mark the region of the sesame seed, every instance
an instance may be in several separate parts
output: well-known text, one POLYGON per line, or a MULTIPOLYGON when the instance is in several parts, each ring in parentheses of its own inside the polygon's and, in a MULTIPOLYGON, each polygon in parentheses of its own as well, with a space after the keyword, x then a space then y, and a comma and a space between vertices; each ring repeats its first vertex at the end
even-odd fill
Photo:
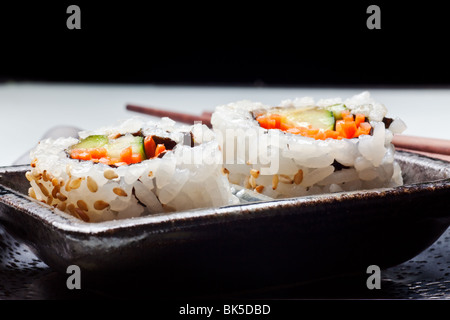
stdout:
POLYGON ((33 198, 33 199, 37 199, 36 196, 34 189, 31 187, 28 189, 28 192, 29 196, 33 198))
POLYGON ((127 195, 127 193, 122 189, 118 187, 114 188, 113 187, 113 191, 116 195, 126 197, 127 195))
POLYGON ((42 183, 38 182, 37 184, 41 191, 45 197, 48 197, 50 194, 48 190, 42 183))
POLYGON ((34 180, 40 180, 42 177, 42 173, 40 173, 36 170, 37 171, 32 172, 32 177, 33 175, 34 180))
POLYGON ((98 190, 98 186, 96 182, 92 177, 88 176, 87 179, 87 186, 90 191, 94 193, 98 190))
POLYGON ((51 181, 53 186, 55 186, 59 185, 59 182, 57 178, 53 178, 51 181))
POLYGON ((65 191, 70 192, 71 188, 70 189, 71 180, 71 176, 67 182, 66 186, 65 187, 65 191))
POLYGON ((279 179, 277 174, 275 174, 274 176, 273 174, 272 183, 272 189, 275 190, 276 190, 279 182, 279 179))
POLYGON ((50 195, 47 199, 46 203, 49 205, 51 205, 53 201, 53 197, 50 195))
POLYGON ((32 175, 30 171, 27 171, 25 175, 27 179, 27 180, 31 182, 33 180, 34 180, 32 175))
POLYGON ((56 198, 57 196, 58 200, 62 201, 66 201, 67 200, 67 196, 65 196, 65 195, 61 193, 57 193, 56 198))
POLYGON ((97 210, 102 210, 110 206, 109 205, 107 202, 106 202, 102 200, 99 200, 94 203, 94 208, 97 210))
POLYGON ((60 211, 65 211, 66 207, 66 202, 61 202, 57 205, 57 209, 62 210, 60 211))
POLYGON ((114 179, 118 177, 117 173, 114 170, 110 169, 109 169, 104 172, 104 177, 109 180, 110 180, 114 179))
POLYGON ((89 222, 90 218, 89 217, 86 213, 86 212, 78 208, 75 208, 74 210, 79 217, 80 218, 84 221, 87 222, 89 222))
POLYGON ((55 186, 52 190, 52 196, 55 198, 57 198, 57 194, 59 193, 60 189, 59 185, 55 186))
POLYGON ((251 169, 250 172, 250 173, 255 179, 259 177, 260 171, 255 169, 251 169))
POLYGON ((45 182, 49 181, 49 176, 48 178, 47 170, 44 170, 42 176, 42 177, 44 181, 45 182))
POLYGON ((70 185, 70 189, 77 189, 79 188, 81 184, 82 178, 78 178, 76 179, 71 181, 70 185))
POLYGON ((75 205, 73 203, 69 203, 67 206, 67 210, 73 215, 75 216, 76 215, 75 210, 75 205))
POLYGON ((294 179, 294 183, 298 185, 299 184, 302 182, 303 178, 303 172, 301 169, 295 174, 294 179))
POLYGON ((85 211, 88 211, 88 207, 85 201, 81 200, 78 200, 77 202, 77 206, 81 209, 85 211))
POLYGON ((264 188, 265 187, 261 185, 257 185, 259 186, 256 186, 255 191, 259 193, 263 193, 262 192, 264 188))

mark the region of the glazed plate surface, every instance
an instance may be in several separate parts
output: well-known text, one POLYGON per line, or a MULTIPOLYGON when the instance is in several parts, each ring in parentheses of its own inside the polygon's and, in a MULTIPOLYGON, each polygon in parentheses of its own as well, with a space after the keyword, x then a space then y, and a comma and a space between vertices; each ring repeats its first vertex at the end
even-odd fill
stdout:
POLYGON ((65 273, 69 265, 77 265, 86 277, 97 281, 116 279, 126 281, 137 279, 156 288, 172 290, 240 290, 307 282, 343 274, 365 274, 368 266, 373 265, 388 268, 409 260, 433 244, 450 225, 450 163, 410 153, 397 151, 396 158, 402 168, 405 185, 399 187, 320 195, 278 200, 259 198, 257 194, 245 193, 241 198, 241 204, 217 208, 209 208, 100 223, 86 223, 32 199, 27 196, 28 182, 25 177, 28 166, 0 167, 0 222, 6 229, 28 245, 40 259, 54 269, 65 273))

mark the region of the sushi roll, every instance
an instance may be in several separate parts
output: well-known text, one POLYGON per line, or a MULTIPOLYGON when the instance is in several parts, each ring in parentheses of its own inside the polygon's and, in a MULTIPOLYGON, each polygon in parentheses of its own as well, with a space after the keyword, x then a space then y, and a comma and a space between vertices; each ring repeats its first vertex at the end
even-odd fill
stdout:
POLYGON ((30 183, 29 195, 36 199, 87 222, 97 222, 205 207, 214 207, 237 203, 238 199, 231 193, 229 183, 221 168, 222 153, 212 131, 204 125, 180 126, 167 117, 157 122, 147 122, 139 118, 133 118, 122 122, 118 125, 106 127, 93 131, 83 131, 79 133, 79 139, 71 138, 48 139, 41 141, 31 153, 31 170, 25 174, 30 183))
POLYGON ((272 198, 283 198, 325 193, 398 186, 403 183, 400 167, 394 158, 395 148, 391 142, 394 134, 403 132, 407 127, 400 118, 386 118, 387 110, 384 105, 375 101, 367 91, 343 101, 341 98, 316 100, 308 97, 282 101, 278 106, 265 105, 259 102, 241 101, 216 107, 211 120, 213 128, 222 141, 224 170, 227 174, 230 182, 261 193, 272 198))

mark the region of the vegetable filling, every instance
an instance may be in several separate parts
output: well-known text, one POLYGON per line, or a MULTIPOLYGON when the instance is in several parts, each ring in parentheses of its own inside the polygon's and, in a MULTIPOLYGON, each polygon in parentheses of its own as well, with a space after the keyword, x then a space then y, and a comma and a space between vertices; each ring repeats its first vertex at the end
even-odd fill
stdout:
POLYGON ((166 152, 171 150, 178 144, 170 138, 155 136, 156 135, 143 136, 139 133, 136 134, 126 134, 113 138, 109 138, 105 135, 92 135, 82 139, 79 143, 72 146, 67 150, 68 155, 73 159, 92 161, 96 163, 101 163, 112 166, 117 166, 128 165, 138 163, 148 159, 158 158, 162 158, 166 152))
POLYGON ((276 129, 293 134, 297 134, 319 140, 324 140, 329 138, 336 139, 347 139, 356 138, 362 135, 370 135, 372 128, 364 114, 352 114, 348 108, 343 104, 339 104, 324 108, 316 107, 312 107, 299 109, 291 108, 273 108, 267 111, 254 111, 253 115, 261 127, 267 129, 276 129))

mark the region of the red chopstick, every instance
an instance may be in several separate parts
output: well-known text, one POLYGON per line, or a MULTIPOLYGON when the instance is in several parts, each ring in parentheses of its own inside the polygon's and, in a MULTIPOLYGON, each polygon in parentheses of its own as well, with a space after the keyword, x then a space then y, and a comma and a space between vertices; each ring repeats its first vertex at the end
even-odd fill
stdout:
MULTIPOLYGON (((420 137, 404 135, 395 135, 393 139, 393 144, 397 149, 422 154, 431 157, 443 160, 450 161, 450 140, 420 137)), ((126 107, 127 110, 158 117, 168 117, 176 121, 183 122, 183 123, 192 124, 196 121, 199 121, 211 128, 211 118, 212 112, 205 111, 199 116, 183 113, 164 110, 152 107, 146 107, 128 104, 126 107)))
POLYGON ((152 107, 146 107, 127 104, 126 109, 131 111, 149 115, 159 117, 168 117, 175 121, 178 121, 183 123, 192 124, 195 122, 199 121, 211 128, 211 121, 210 123, 212 112, 204 112, 199 116, 177 112, 165 110, 160 109, 152 107))
POLYGON ((443 139, 421 137, 404 135, 395 135, 393 139, 393 143, 396 149, 408 151, 417 153, 422 154, 427 156, 444 160, 450 161, 450 141, 443 139))
POLYGON ((435 153, 445 155, 450 155, 450 141, 443 139, 429 138, 413 136, 403 135, 395 135, 393 141, 396 147, 401 148, 414 150, 418 150, 429 153, 435 153))

